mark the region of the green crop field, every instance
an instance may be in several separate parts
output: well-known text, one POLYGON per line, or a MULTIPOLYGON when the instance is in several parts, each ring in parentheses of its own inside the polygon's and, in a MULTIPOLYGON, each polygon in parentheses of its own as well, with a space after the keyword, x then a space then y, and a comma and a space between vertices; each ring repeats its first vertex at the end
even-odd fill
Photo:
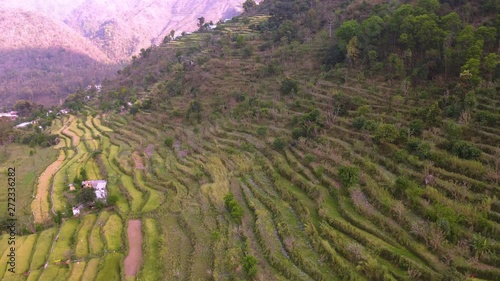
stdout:
POLYGON ((97 274, 100 262, 101 262, 100 258, 93 258, 88 261, 87 266, 86 266, 81 280, 84 281, 94 281, 97 274))
POLYGON ((83 275, 85 269, 87 264, 84 260, 83 262, 77 262, 72 265, 71 272, 68 280, 80 280, 83 275))
POLYGON ((77 233, 76 238, 75 256, 80 258, 85 257, 89 254, 89 247, 88 243, 89 237, 91 230, 94 225, 96 219, 96 215, 94 214, 90 214, 92 215, 85 216, 80 224, 80 227, 77 233))
POLYGON ((160 255, 162 248, 159 231, 157 223, 153 219, 149 218, 143 222, 143 233, 144 231, 143 245, 144 255, 145 255, 142 272, 140 278, 146 280, 157 280, 161 278, 163 269, 162 261, 160 255))
POLYGON ((102 228, 105 224, 110 215, 108 212, 101 212, 94 224, 89 237, 89 243, 90 253, 95 255, 96 254, 100 254, 103 252, 104 248, 104 244, 101 236, 101 232, 102 228))
POLYGON ((104 257, 104 260, 102 266, 97 275, 95 280, 100 281, 121 280, 121 265, 123 257, 123 253, 110 253, 104 257))
POLYGON ((102 229, 103 236, 105 240, 106 247, 108 251, 115 251, 120 250, 123 244, 122 234, 123 230, 123 223, 120 217, 116 214, 112 214, 108 219, 102 229))
MULTIPOLYGON (((36 148, 28 149, 25 145, 10 144, 0 148, 0 182, 7 183, 7 168, 15 168, 16 176, 16 214, 19 218, 18 225, 27 226, 30 220, 31 211, 29 207, 31 203, 37 180, 37 176, 50 164, 57 158, 58 151, 51 148, 36 148), (31 149, 34 155, 29 155, 31 149)), ((7 210, 7 204, 8 192, 7 188, 0 188, 0 206, 3 210, 7 210)), ((0 220, 6 219, 7 212, 1 212, 0 216, 0 220)))
POLYGON ((75 236, 79 223, 78 219, 71 219, 64 222, 61 227, 55 239, 54 246, 49 257, 49 261, 53 262, 57 260, 65 260, 70 258, 73 253, 74 246, 75 242, 75 236))
POLYGON ((41 268, 45 263, 48 257, 50 249, 54 241, 55 236, 58 230, 55 228, 51 228, 41 232, 37 241, 36 246, 34 249, 32 260, 31 259, 30 271, 36 270, 41 268))

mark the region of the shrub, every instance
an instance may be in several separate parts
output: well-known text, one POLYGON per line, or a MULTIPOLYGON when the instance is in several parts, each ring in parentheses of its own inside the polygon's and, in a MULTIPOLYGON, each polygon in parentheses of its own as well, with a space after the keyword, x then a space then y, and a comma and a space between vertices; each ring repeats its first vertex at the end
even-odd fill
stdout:
POLYGON ((489 126, 495 126, 495 125, 498 121, 497 115, 487 111, 478 111, 475 117, 475 121, 482 125, 489 126))
POLYGON ((252 56, 253 54, 253 50, 254 50, 252 45, 249 45, 245 47, 242 51, 242 57, 244 58, 248 58, 252 56))
POLYGON ((256 131, 258 135, 262 137, 266 135, 267 133, 267 128, 268 127, 262 126, 258 128, 257 129, 256 131))
POLYGON ((173 142, 173 138, 171 137, 167 137, 164 142, 166 146, 170 148, 171 146, 172 148, 173 142))
POLYGON ((299 86, 298 81, 289 78, 285 78, 281 83, 280 92, 284 95, 294 94, 298 93, 299 86))
POLYGON ((275 150, 282 150, 286 147, 287 143, 286 142, 283 138, 279 137, 273 141, 273 145, 272 145, 275 150))
POLYGON ((410 138, 407 143, 407 149, 409 152, 414 154, 418 156, 421 160, 424 159, 428 159, 431 155, 431 148, 430 144, 417 138, 410 138))
POLYGON ((422 120, 418 119, 414 120, 409 123, 409 128, 412 136, 421 136, 424 128, 424 123, 422 120))
POLYGON ((304 160, 305 164, 308 164, 316 160, 316 157, 313 155, 308 153, 304 155, 304 160))
POLYGON ((346 95, 342 93, 338 93, 334 95, 334 103, 333 101, 334 110, 337 111, 339 116, 343 116, 347 115, 348 111, 357 109, 358 103, 355 99, 350 96, 346 95))
POLYGON ((299 139, 301 137, 306 137, 307 135, 304 129, 300 127, 295 127, 297 128, 292 129, 292 138, 295 139, 299 139))
POLYGON ((111 206, 115 205, 118 200, 118 196, 113 194, 108 196, 106 201, 109 206, 111 206))
POLYGON ((446 134, 446 138, 449 142, 453 142, 459 141, 462 135, 462 129, 460 125, 452 122, 449 122, 444 125, 444 130, 446 134))
POLYGON ((357 109, 356 114, 359 116, 364 116, 368 114, 372 111, 371 107, 368 105, 363 105, 361 106, 357 109))
POLYGON ((338 171, 338 175, 341 182, 344 187, 349 187, 354 185, 358 183, 359 181, 359 168, 351 166, 341 166, 338 171))
POLYGON ((376 129, 374 135, 374 139, 381 142, 387 142, 391 143, 395 142, 399 135, 399 132, 395 126, 391 124, 383 124, 376 129))
POLYGON ((257 259, 254 257, 250 255, 246 255, 243 259, 243 266, 244 270, 249 277, 253 279, 255 276, 257 272, 256 263, 257 265, 257 259))
POLYGON ((363 116, 359 116, 359 117, 354 118, 351 124, 352 126, 358 130, 359 130, 363 129, 367 121, 366 117, 363 116))
POLYGON ((241 220, 243 216, 243 209, 238 203, 235 199, 233 194, 232 193, 228 193, 228 194, 224 196, 224 200, 225 204, 229 211, 231 216, 237 223, 237 224, 241 224, 241 220))
POLYGON ((56 214, 53 219, 55 224, 60 225, 62 221, 62 215, 61 211, 57 211, 56 214))
POLYGON ((402 195, 406 194, 406 197, 414 202, 417 202, 421 192, 421 188, 419 187, 418 183, 412 180, 405 176, 401 176, 397 178, 396 179, 393 189, 393 193, 398 195, 402 195))
POLYGON ((456 141, 458 142, 454 143, 451 149, 451 152, 455 155, 461 158, 470 160, 472 159, 476 159, 480 156, 481 152, 481 150, 475 145, 471 143, 464 141, 456 141))

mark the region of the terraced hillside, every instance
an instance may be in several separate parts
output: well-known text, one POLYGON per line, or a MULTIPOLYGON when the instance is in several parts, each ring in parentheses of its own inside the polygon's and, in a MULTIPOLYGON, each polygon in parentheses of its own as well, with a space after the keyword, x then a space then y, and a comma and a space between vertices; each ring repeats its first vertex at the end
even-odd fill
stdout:
MULTIPOLYGON (((80 217, 64 219, 60 226, 52 227, 28 236, 17 236, 16 241, 16 273, 9 272, 5 261, 0 269, 2 280, 120 280, 125 276, 124 261, 128 255, 127 236, 131 234, 137 236, 136 232, 144 236, 144 246, 159 243, 158 222, 143 214, 144 225, 127 234, 127 223, 129 218, 157 209, 163 199, 163 195, 147 186, 142 179, 142 175, 126 162, 120 164, 119 155, 123 154, 119 142, 113 143, 108 136, 112 131, 101 124, 101 119, 90 116, 76 116, 62 117, 55 120, 52 127, 52 132, 60 134, 61 141, 55 148, 60 150, 60 157, 43 171, 38 180, 35 199, 31 204, 35 223, 42 226, 52 224, 52 219, 59 213, 66 217, 72 216, 68 198, 72 193, 69 189, 69 185, 82 168, 86 170, 88 179, 108 179, 109 196, 117 196, 115 208, 108 208, 98 212, 86 210, 80 217), (133 171, 129 175, 124 171, 133 171)), ((131 266, 151 268, 159 261, 158 252, 147 250, 142 254, 143 245, 139 244, 139 250, 145 261, 135 260, 131 266)), ((1 244, 2 259, 7 260, 9 251, 7 244, 8 235, 2 235, 0 240, 6 242, 1 244)), ((128 280, 134 280, 139 273, 135 272, 128 280)), ((155 274, 151 272, 143 275, 155 274)))
MULTIPOLYGON (((249 28, 265 21, 267 16, 256 16, 247 20, 227 22, 214 33, 198 33, 149 52, 145 57, 123 71, 122 87, 121 93, 137 102, 131 107, 130 114, 109 114, 105 125, 114 130, 109 139, 127 153, 112 153, 123 173, 132 174, 131 166, 135 165, 135 179, 166 196, 154 217, 161 222, 162 237, 162 275, 167 280, 190 280, 246 278, 261 280, 458 280, 470 278, 492 280, 500 278, 499 258, 500 208, 498 179, 499 133, 498 126, 479 125, 472 120, 458 123, 450 118, 416 113, 415 108, 432 111, 433 92, 412 93, 402 97, 399 85, 373 77, 354 79, 357 70, 344 70, 345 81, 339 82, 333 74, 317 73, 309 45, 289 44, 272 51, 263 46, 267 40, 260 33, 249 28), (446 146, 452 136, 473 145, 481 151, 475 159, 467 159, 446 146), (156 69, 164 73, 154 76, 156 69)), ((487 90, 477 94, 479 105, 498 104, 498 94, 487 90)), ((498 110, 491 111, 498 118, 498 110)))
MULTIPOLYGON (((466 71, 442 85, 436 80, 421 80, 413 71, 405 79, 374 74, 378 52, 365 62, 355 61, 356 45, 376 37, 369 34, 373 23, 361 23, 360 42, 350 39, 349 59, 330 67, 322 60, 328 51, 339 61, 340 51, 326 44, 333 40, 326 22, 323 29, 312 35, 316 10, 298 18, 308 29, 299 27, 295 36, 293 21, 284 21, 273 29, 276 13, 242 17, 219 25, 216 30, 195 33, 157 48, 150 48, 104 87, 101 94, 83 93, 73 96, 74 115, 54 120, 53 131, 61 135, 60 150, 64 160, 46 187, 37 189, 43 196, 33 203, 41 218, 57 218, 59 213, 67 214, 68 183, 79 177, 106 179, 113 204, 64 221, 61 225, 30 236, 20 237, 20 251, 35 243, 32 261, 40 256, 28 276, 30 280, 70 278, 85 280, 494 280, 500 279, 500 197, 499 176, 500 142, 498 81, 493 79, 474 82, 475 74, 466 71), (35 236, 58 234, 60 239, 52 245, 42 245, 38 255, 35 236), (140 220, 142 255, 133 259, 138 246, 127 237, 134 228, 136 233, 140 220), (123 269, 132 260, 141 260, 137 266, 123 269), (53 262, 69 260, 69 267, 53 262), (49 266, 41 269, 48 256, 49 266)), ((402 6, 401 10, 388 10, 386 14, 403 17, 411 6, 402 6)), ((422 13, 433 8, 419 2, 416 19, 426 18, 422 13)), ((412 62, 394 60, 395 67, 408 67, 412 62)))

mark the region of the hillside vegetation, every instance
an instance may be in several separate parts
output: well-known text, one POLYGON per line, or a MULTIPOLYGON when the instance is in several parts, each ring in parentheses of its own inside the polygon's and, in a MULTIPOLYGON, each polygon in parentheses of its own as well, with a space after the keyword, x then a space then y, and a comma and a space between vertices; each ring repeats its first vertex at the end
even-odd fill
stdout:
MULTIPOLYGON (((143 262, 136 280, 473 280, 500 280, 500 147, 498 71, 498 7, 495 1, 442 1, 426 0, 368 4, 362 1, 296 1, 264 1, 236 18, 208 31, 201 23, 199 32, 146 50, 99 92, 78 93, 69 97, 64 105, 78 112, 75 116, 54 119, 52 132, 61 135, 60 147, 66 157, 60 171, 54 175, 51 196, 37 202, 53 216, 57 210, 67 216, 66 187, 83 167, 92 177, 108 179, 109 193, 117 199, 114 206, 75 222, 71 219, 62 224, 60 231, 78 238, 88 237, 70 258, 85 257, 84 279, 124 279, 123 260, 128 250, 120 247, 127 221, 141 219, 143 234, 143 262), (90 227, 96 215, 106 222, 102 233, 90 227), (96 266, 104 259, 105 267, 96 266)), ((73 262, 59 277, 81 269, 73 262)), ((55 276, 53 271, 39 269, 37 274, 55 276)))

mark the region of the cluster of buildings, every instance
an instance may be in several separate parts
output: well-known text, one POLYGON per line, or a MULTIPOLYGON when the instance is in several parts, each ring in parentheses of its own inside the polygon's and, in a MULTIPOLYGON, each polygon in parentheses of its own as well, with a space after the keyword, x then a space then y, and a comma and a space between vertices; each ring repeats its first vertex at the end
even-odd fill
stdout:
MULTIPOLYGON (((107 195, 107 191, 106 187, 107 185, 107 181, 105 180, 89 180, 87 181, 82 181, 81 189, 82 188, 90 188, 94 189, 96 196, 96 200, 99 200, 105 203, 106 203, 107 195)), ((83 205, 79 205, 72 208, 73 214, 74 215, 78 215, 84 207, 83 205)), ((75 189, 73 184, 70 184, 70 190, 74 190, 75 189)))

